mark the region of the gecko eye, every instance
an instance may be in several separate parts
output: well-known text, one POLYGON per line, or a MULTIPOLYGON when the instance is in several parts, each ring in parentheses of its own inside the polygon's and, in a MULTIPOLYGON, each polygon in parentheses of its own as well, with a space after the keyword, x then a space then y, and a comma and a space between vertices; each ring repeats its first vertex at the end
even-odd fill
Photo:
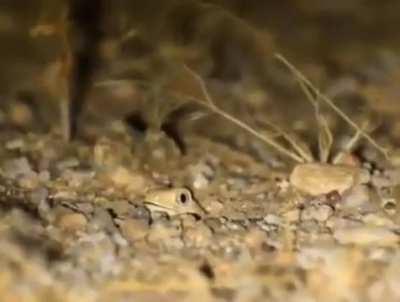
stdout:
POLYGON ((189 199, 187 195, 184 193, 180 193, 182 194, 179 194, 178 198, 178 202, 182 204, 186 204, 187 203, 189 199))

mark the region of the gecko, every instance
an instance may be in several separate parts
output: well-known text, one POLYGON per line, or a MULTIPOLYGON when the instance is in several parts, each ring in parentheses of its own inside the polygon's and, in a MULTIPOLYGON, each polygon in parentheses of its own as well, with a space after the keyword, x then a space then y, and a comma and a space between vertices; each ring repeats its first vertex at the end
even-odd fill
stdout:
POLYGON ((151 211, 157 211, 166 212, 169 216, 189 214, 193 214, 202 217, 206 212, 194 199, 191 192, 185 188, 174 188, 170 189, 150 190, 145 196, 144 205, 151 211))

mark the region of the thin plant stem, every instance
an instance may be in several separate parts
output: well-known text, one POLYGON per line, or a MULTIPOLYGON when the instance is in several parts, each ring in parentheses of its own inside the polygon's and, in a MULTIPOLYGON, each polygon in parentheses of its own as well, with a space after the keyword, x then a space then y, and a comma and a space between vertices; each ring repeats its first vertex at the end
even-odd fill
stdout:
MULTIPOLYGON (((335 164, 339 163, 342 159, 345 154, 346 153, 350 152, 356 145, 360 139, 361 137, 361 133, 360 131, 356 131, 349 141, 348 141, 344 147, 342 152, 340 152, 333 158, 332 162, 335 164)), ((368 126, 368 122, 367 122, 361 127, 365 130, 368 126)))
POLYGON ((303 158, 305 162, 312 162, 315 160, 314 159, 311 153, 298 142, 296 140, 292 135, 278 126, 270 122, 266 121, 264 121, 265 124, 273 129, 288 142, 295 152, 303 158))
POLYGON ((304 159, 298 155, 288 150, 277 142, 270 138, 262 134, 255 129, 216 106, 209 93, 208 92, 206 85, 204 81, 198 74, 188 67, 184 65, 185 69, 197 80, 204 95, 206 101, 203 101, 193 97, 187 96, 189 99, 201 105, 206 107, 210 110, 243 129, 246 131, 272 147, 280 153, 290 158, 295 161, 300 163, 304 162, 304 159))
POLYGON ((293 74, 297 79, 304 83, 317 95, 317 99, 324 101, 328 106, 352 127, 357 131, 373 146, 387 159, 389 158, 388 154, 388 150, 381 146, 369 135, 354 122, 340 109, 334 104, 332 100, 322 93, 319 89, 315 87, 311 81, 307 78, 292 64, 284 57, 280 54, 276 54, 275 57, 285 65, 293 74))

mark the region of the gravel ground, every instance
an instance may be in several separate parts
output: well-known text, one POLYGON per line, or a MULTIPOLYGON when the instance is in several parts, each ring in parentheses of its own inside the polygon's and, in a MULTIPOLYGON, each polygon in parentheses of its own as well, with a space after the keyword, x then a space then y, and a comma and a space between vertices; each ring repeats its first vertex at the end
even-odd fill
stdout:
POLYGON ((397 207, 400 178, 400 170, 391 167, 381 168, 366 161, 357 165, 338 166, 316 163, 295 165, 295 169, 272 168, 233 148, 198 136, 188 137, 190 147, 186 155, 170 156, 163 143, 145 161, 141 156, 146 148, 146 142, 134 142, 128 132, 119 129, 90 143, 78 142, 66 145, 57 135, 22 134, 15 132, 6 132, 1 135, 0 164, 0 260, 2 268, 0 275, 0 292, 3 301, 124 301, 376 301, 398 301, 400 297, 398 288, 400 260, 399 246, 400 230, 397 207))

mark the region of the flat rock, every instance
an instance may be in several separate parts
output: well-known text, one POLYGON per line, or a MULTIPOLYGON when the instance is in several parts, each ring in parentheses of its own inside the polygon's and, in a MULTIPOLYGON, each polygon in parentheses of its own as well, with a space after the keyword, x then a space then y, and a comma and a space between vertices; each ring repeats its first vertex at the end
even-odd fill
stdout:
POLYGON ((370 245, 379 246, 389 246, 397 244, 399 241, 400 237, 389 229, 383 227, 367 226, 361 226, 352 228, 339 229, 334 232, 334 237, 339 243, 344 244, 370 245))
POLYGON ((305 164, 300 164, 296 166, 290 176, 290 184, 302 192, 312 196, 316 196, 326 194, 335 191, 340 194, 353 187, 358 182, 359 176, 359 169, 350 166, 338 165, 332 165, 320 163, 309 163, 305 164))

